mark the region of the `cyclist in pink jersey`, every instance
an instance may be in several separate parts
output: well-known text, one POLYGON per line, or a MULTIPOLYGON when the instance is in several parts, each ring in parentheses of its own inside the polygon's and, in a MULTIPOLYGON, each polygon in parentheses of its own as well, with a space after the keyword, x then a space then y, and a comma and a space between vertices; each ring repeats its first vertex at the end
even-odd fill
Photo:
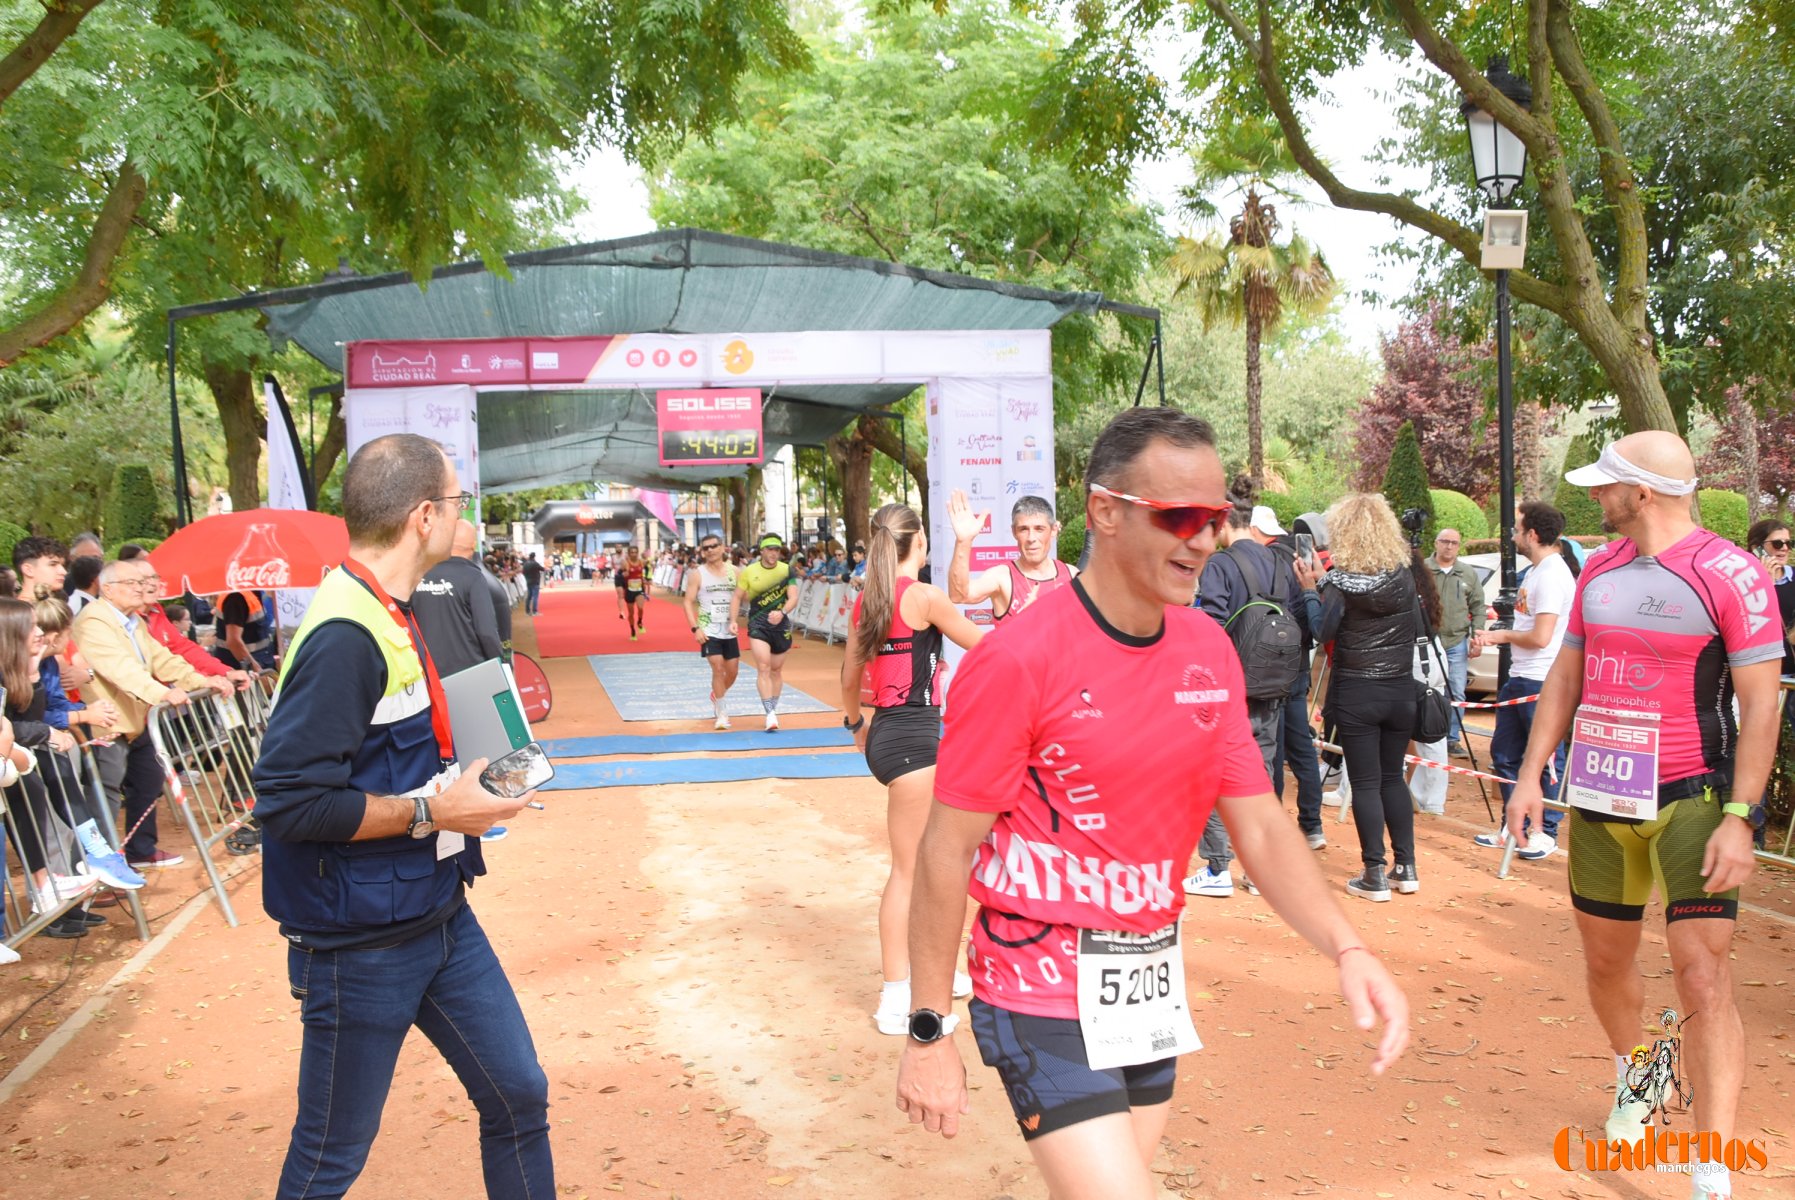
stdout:
MULTIPOLYGON (((1566 474, 1602 506, 1605 530, 1623 535, 1591 558, 1581 576, 1563 645, 1541 690, 1531 735, 1509 808, 1509 831, 1519 837, 1523 822, 1542 817, 1541 770, 1567 732, 1573 737, 1562 789, 1571 810, 1570 891, 1585 952, 1589 997, 1616 1057, 1616 1096, 1605 1126, 1609 1141, 1638 1141, 1652 1104, 1627 1081, 1628 1054, 1641 1040, 1644 991, 1636 960, 1644 908, 1656 881, 1665 905, 1666 933, 1681 1010, 1690 1015, 1681 1036, 1694 1097, 1695 1132, 1716 1134, 1723 1147, 1733 1136, 1744 1069, 1744 1042, 1729 966, 1739 887, 1754 871, 1753 824, 1759 821, 1777 739, 1782 632, 1769 576, 1751 554, 1694 524, 1688 500, 1697 483, 1688 446, 1671 433, 1653 431, 1630 435, 1606 448, 1597 463, 1566 474)), ((1733 1194, 1725 1162, 1700 1162, 1691 1177, 1696 1200, 1733 1194)))
POLYGON ((1017 558, 972 575, 971 558, 974 540, 991 525, 990 511, 974 512, 964 491, 954 488, 949 497, 949 517, 956 539, 948 574, 948 597, 957 604, 975 605, 990 599, 995 621, 999 623, 1026 610, 1045 594, 1065 585, 1078 573, 1076 568, 1055 559, 1060 528, 1048 499, 1026 494, 1013 505, 1011 530, 1017 546, 1017 558))
POLYGON ((1385 1026, 1370 1069, 1382 1073, 1408 1041, 1408 1003, 1329 893, 1304 839, 1278 806, 1247 722, 1240 659, 1217 622, 1189 604, 1228 507, 1213 432, 1206 422, 1171 408, 1137 408, 1112 419, 1090 452, 1087 513, 1094 550, 1088 572, 1039 601, 1018 630, 981 640, 956 671, 931 811, 919 855, 910 926, 913 1004, 897 1086, 899 1108, 930 1131, 954 1137, 969 1094, 949 1001, 968 888, 979 903, 970 956, 975 992, 970 1019, 981 1058, 999 1071, 1019 1126, 1052 1196, 1146 1200, 1160 1193, 1149 1167, 1167 1119, 1179 1052, 1200 1047, 1186 1004, 1178 924, 1184 900, 1179 877, 1212 808, 1219 808, 1238 853, 1272 907, 1337 964, 1340 988, 1359 1029, 1385 1026))

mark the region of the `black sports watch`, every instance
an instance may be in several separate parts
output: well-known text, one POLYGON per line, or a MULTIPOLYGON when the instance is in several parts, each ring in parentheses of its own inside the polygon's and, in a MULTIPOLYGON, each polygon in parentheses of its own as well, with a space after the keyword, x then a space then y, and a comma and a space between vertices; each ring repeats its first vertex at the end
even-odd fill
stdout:
POLYGON ((866 717, 863 712, 858 720, 850 724, 849 720, 844 716, 842 722, 843 728, 852 733, 857 733, 866 723, 866 717))
POLYGON ((922 1008, 909 1013, 907 1020, 908 1036, 919 1044, 930 1044, 940 1040, 953 1032, 958 1023, 958 1015, 944 1015, 928 1008, 922 1008))
POLYGON ((431 816, 428 799, 421 797, 414 797, 414 816, 407 829, 408 835, 415 839, 422 839, 434 833, 436 829, 431 816))

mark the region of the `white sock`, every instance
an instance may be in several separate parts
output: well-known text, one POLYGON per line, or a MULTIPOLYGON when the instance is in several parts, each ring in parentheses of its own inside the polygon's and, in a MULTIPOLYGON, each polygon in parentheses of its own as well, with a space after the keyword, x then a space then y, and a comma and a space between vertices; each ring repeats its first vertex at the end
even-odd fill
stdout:
POLYGON ((1631 1064, 1630 1056, 1617 1054, 1614 1056, 1616 1068, 1617 1088, 1625 1086, 1627 1072, 1631 1064))
POLYGON ((883 981, 880 1004, 882 1008, 887 1006, 887 1002, 898 998, 901 1006, 907 1008, 910 982, 908 978, 896 982, 883 981))
POLYGON ((1724 1163, 1696 1163, 1692 1171, 1692 1196, 1697 1200, 1710 1196, 1719 1197, 1732 1197, 1730 1170, 1724 1163))

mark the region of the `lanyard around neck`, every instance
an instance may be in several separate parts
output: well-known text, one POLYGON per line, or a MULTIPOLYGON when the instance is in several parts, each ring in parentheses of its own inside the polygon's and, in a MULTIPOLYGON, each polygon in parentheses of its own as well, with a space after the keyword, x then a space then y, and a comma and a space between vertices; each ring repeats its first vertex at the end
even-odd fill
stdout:
POLYGON ((352 559, 346 559, 342 567, 355 579, 367 586, 397 624, 405 630, 422 665, 431 709, 432 727, 438 744, 440 760, 445 763, 455 760, 455 753, 447 699, 434 663, 414 620, 398 604, 382 586, 371 570, 352 559))

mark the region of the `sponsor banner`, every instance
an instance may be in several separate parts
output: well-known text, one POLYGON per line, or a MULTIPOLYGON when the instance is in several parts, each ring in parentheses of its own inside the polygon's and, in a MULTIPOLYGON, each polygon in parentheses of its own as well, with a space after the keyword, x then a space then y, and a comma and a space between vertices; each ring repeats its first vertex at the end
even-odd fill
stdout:
MULTIPOLYGON (((269 508, 294 509, 312 509, 311 486, 299 451, 296 430, 286 401, 273 375, 264 376, 267 425, 269 508)), ((274 598, 277 611, 277 624, 290 635, 299 628, 316 589, 287 588, 287 571, 283 569, 274 598)), ((234 712, 234 707, 226 705, 227 710, 234 712)))
POLYGON ((613 337, 460 339, 421 341, 361 341, 348 344, 348 386, 357 388, 408 387, 436 384, 461 384, 480 387, 558 383, 579 383, 585 381, 621 339, 613 337))
POLYGON ((761 391, 754 388, 704 388, 696 389, 661 389, 656 392, 657 439, 661 466, 732 465, 755 465, 765 461, 761 391))
POLYGON ((1018 548, 1013 544, 1008 545, 978 545, 974 547, 970 561, 971 572, 976 573, 994 566, 1002 566, 1018 557, 1018 548))
POLYGON ((364 444, 387 433, 414 432, 441 442, 454 464, 463 490, 478 493, 476 397, 472 386, 432 386, 434 387, 347 389, 344 402, 348 454, 353 455, 364 444))

